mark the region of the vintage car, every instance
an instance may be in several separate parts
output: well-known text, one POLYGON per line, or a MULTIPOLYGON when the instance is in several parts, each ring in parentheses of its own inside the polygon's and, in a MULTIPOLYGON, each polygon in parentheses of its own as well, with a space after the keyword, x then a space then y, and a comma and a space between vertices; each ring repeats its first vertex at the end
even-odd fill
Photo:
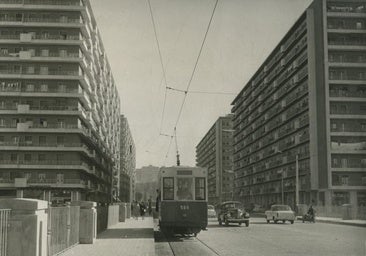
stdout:
POLYGON ((269 210, 265 212, 265 216, 267 223, 270 223, 271 220, 275 223, 279 222, 277 221, 282 221, 284 224, 287 220, 288 221, 292 224, 294 223, 295 218, 295 214, 292 210, 290 206, 286 205, 272 205, 270 210, 269 210))
POLYGON ((216 213, 215 209, 213 205, 208 205, 207 208, 207 212, 208 212, 207 214, 208 218, 216 218, 216 213))
POLYGON ((229 201, 221 203, 218 207, 218 221, 220 226, 224 222, 226 226, 230 223, 238 223, 240 226, 243 222, 247 226, 249 226, 249 213, 246 212, 244 208, 243 204, 237 201, 229 201))

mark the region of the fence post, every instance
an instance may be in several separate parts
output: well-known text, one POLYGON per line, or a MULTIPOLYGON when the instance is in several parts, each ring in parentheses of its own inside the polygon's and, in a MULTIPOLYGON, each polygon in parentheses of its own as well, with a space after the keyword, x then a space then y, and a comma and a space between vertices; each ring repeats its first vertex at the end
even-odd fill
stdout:
POLYGON ((4 208, 11 209, 11 215, 9 219, 8 238, 8 256, 47 256, 47 223, 48 223, 46 211, 48 206, 48 202, 41 200, 17 198, 15 199, 0 199, 0 208, 4 208))
POLYGON ((67 247, 71 246, 70 245, 70 241, 71 227, 71 208, 69 203, 66 207, 67 207, 67 247))
POLYGON ((96 203, 91 201, 75 201, 71 202, 72 207, 73 206, 80 206, 79 230, 79 242, 82 244, 93 244, 96 238, 97 230, 97 218, 96 203))

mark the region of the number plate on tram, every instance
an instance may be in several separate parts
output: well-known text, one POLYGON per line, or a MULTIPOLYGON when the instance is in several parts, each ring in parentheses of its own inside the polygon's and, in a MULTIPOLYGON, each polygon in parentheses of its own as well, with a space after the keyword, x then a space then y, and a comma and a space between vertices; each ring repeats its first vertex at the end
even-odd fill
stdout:
POLYGON ((180 205, 180 209, 183 210, 189 210, 189 205, 180 205))

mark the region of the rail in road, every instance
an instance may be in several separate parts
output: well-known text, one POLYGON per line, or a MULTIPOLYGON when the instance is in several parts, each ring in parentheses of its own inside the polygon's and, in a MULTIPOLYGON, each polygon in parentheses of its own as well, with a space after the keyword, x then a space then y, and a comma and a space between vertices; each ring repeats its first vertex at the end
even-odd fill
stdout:
POLYGON ((158 230, 154 230, 155 242, 155 249, 156 255, 161 256, 185 256, 190 255, 211 256, 215 256, 220 255, 216 251, 198 238, 198 237, 178 235, 172 235, 168 236, 158 230))

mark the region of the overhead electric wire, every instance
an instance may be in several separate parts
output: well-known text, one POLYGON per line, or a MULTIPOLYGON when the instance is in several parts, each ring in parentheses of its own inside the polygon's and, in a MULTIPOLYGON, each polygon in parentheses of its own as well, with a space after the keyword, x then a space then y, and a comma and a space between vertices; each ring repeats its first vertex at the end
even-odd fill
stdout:
MULTIPOLYGON (((227 95, 237 95, 237 93, 229 92, 217 92, 201 91, 189 91, 190 94, 195 94, 193 93, 202 94, 218 94, 222 95, 220 94, 227 95)), ((188 92, 183 90, 170 87, 165 87, 170 90, 184 93, 188 92)))
POLYGON ((216 0, 211 16, 205 33, 196 61, 191 75, 186 89, 184 92, 185 93, 178 115, 174 128, 176 128, 179 122, 182 112, 186 99, 187 95, 197 68, 198 63, 207 37, 213 18, 218 2, 218 0, 216 0))
POLYGON ((171 146, 174 136, 169 137, 171 138, 169 144, 167 152, 165 158, 164 165, 165 167, 166 161, 166 160, 168 157, 170 150, 171 146))
POLYGON ((167 92, 167 82, 165 68, 163 62, 162 54, 161 52, 160 45, 157 34, 155 20, 153 14, 151 5, 150 0, 148 0, 149 7, 151 19, 152 21, 155 38, 156 43, 157 45, 160 61, 161 66, 163 74, 163 78, 165 85, 165 93, 162 111, 159 132, 160 134, 162 130, 162 126, 165 112, 165 108, 167 92))

